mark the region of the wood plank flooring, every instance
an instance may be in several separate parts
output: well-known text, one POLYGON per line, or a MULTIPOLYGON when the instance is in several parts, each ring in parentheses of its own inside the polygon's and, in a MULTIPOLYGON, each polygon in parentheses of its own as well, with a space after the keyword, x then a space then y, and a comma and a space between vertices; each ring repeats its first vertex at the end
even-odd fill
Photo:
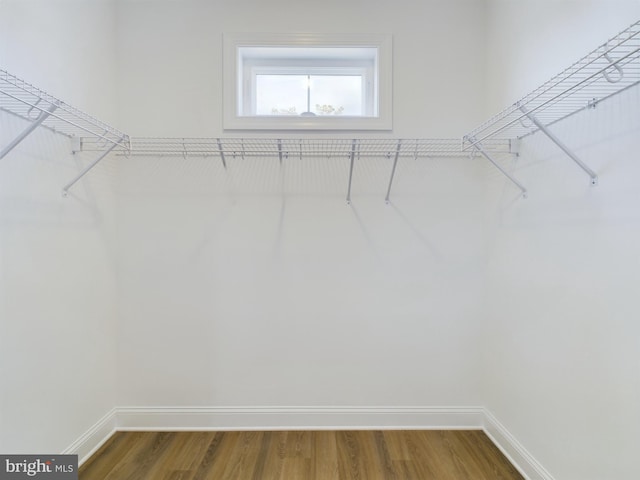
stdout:
POLYGON ((79 469, 79 480, 216 480, 220 479, 285 480, 476 480, 522 480, 523 478, 482 431, 266 431, 222 432, 118 432, 79 469))

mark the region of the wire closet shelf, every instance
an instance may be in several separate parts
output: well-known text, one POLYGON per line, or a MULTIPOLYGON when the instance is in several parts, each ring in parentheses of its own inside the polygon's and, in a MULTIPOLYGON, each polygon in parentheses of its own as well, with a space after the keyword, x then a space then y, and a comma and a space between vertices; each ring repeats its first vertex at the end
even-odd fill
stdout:
MULTIPOLYGON (((461 157, 468 156, 470 152, 465 152, 460 138, 439 139, 357 138, 234 138, 227 137, 219 138, 168 138, 130 137, 130 149, 126 154, 133 156, 146 156, 167 157, 176 156, 221 157, 225 160, 231 158, 260 157, 274 157, 280 160, 306 157, 349 158, 353 155, 357 158, 362 157, 412 158, 435 157, 461 157)), ((508 142, 498 139, 491 143, 495 149, 508 151, 508 142)))
POLYGON ((87 151, 99 152, 98 158, 81 171, 78 176, 63 188, 64 193, 112 151, 128 156, 182 156, 219 157, 226 169, 228 159, 250 157, 275 157, 281 160, 308 156, 319 157, 344 157, 351 160, 350 178, 354 160, 363 157, 385 157, 393 159, 390 185, 399 158, 484 156, 526 195, 526 189, 491 156, 495 153, 513 154, 512 141, 542 131, 591 176, 592 185, 597 183, 597 175, 563 144, 547 127, 582 110, 596 107, 598 103, 631 87, 640 83, 640 20, 617 35, 523 98, 484 123, 461 139, 333 138, 322 137, 308 138, 168 138, 130 137, 117 129, 71 106, 0 68, 0 109, 30 122, 28 127, 0 152, 0 158, 4 157, 33 131, 40 126, 72 138, 72 152, 87 151))
POLYGON ((523 138, 530 135, 583 110, 596 107, 598 103, 640 83, 640 21, 638 21, 512 105, 488 120, 464 137, 464 149, 469 150, 486 144, 490 139, 501 138, 523 138))
POLYGON ((4 157, 37 128, 41 127, 71 138, 71 152, 97 152, 98 157, 79 172, 75 178, 63 187, 63 195, 67 195, 70 188, 75 184, 112 151, 125 156, 182 156, 219 157, 226 169, 228 159, 250 157, 275 157, 282 161, 289 158, 318 157, 343 157, 350 160, 348 201, 349 201, 354 161, 362 157, 385 157, 394 159, 386 200, 388 200, 391 186, 398 159, 404 157, 463 157, 470 154, 464 151, 460 139, 391 139, 369 138, 363 139, 289 138, 134 138, 68 104, 33 85, 0 68, 0 109, 27 121, 27 127, 11 142, 0 150, 0 158, 4 157))
MULTIPOLYGON (((461 139, 412 139, 350 138, 331 139, 322 137, 317 138, 153 138, 133 137, 130 141, 131 148, 127 154, 131 156, 170 157, 218 157, 226 170, 229 159, 237 160, 251 157, 278 158, 280 162, 309 157, 343 158, 349 162, 349 170, 346 202, 351 203, 351 189, 355 160, 364 157, 382 157, 393 160, 385 200, 389 204, 391 190, 399 158, 452 157, 472 156, 476 152, 464 152, 461 139)), ((500 140, 492 141, 494 148, 508 151, 510 143, 500 140)))
MULTIPOLYGON (((2 151, 5 155, 38 126, 73 139, 72 151, 102 152, 113 147, 118 154, 129 156, 224 156, 231 157, 254 156, 275 156, 281 159, 298 156, 348 157, 354 152, 357 157, 377 156, 422 157, 459 157, 468 155, 463 149, 462 140, 455 138, 422 139, 372 138, 345 138, 335 139, 322 137, 310 138, 235 138, 231 137, 189 138, 132 137, 53 96, 5 70, 0 69, 0 110, 19 117, 29 123, 29 128, 2 151)), ((508 149, 508 145, 502 140, 496 140, 493 145, 498 149, 508 149)))
POLYGON ((128 135, 72 106, 8 72, 0 69, 0 109, 17 116, 36 126, 41 126, 55 132, 69 137, 78 139, 82 138, 84 142, 93 144, 98 149, 102 149, 117 145, 122 150, 127 150, 129 139, 128 135))

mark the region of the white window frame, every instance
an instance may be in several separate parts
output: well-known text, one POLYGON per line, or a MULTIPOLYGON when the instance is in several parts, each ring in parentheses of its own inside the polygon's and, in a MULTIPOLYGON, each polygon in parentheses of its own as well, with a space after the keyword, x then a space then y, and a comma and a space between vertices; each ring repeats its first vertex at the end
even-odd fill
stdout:
POLYGON ((392 35, 333 34, 329 35, 309 34, 225 33, 223 39, 223 126, 225 130, 392 130, 392 35), (343 72, 365 72, 364 105, 370 105, 364 116, 321 115, 316 116, 264 115, 254 115, 255 107, 252 103, 252 97, 255 93, 255 74, 260 73, 272 73, 277 71, 290 73, 312 71, 330 73, 333 67, 343 72), (302 59, 276 63, 269 61, 244 61, 239 52, 242 47, 362 47, 375 48, 377 53, 373 66, 373 71, 357 61, 348 66, 337 66, 336 61, 326 62, 302 59))

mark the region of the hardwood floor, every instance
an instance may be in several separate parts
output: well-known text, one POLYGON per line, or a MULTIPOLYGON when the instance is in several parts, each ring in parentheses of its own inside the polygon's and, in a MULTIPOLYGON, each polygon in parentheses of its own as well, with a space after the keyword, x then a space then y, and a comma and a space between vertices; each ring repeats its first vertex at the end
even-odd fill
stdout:
POLYGON ((482 431, 295 431, 221 432, 118 432, 79 469, 79 480, 216 480, 220 479, 339 480, 355 479, 364 480, 499 480, 519 480, 523 478, 482 431))

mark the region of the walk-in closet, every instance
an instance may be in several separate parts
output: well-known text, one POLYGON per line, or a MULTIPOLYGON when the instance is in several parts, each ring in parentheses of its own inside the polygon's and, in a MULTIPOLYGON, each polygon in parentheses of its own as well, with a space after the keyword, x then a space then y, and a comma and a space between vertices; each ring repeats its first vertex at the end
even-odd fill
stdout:
POLYGON ((575 480, 632 480, 640 478, 640 313, 640 186, 640 3, 635 0, 394 0, 295 2, 287 0, 0 0, 0 455, 78 455, 81 479, 307 478, 311 479, 392 478, 575 480))

